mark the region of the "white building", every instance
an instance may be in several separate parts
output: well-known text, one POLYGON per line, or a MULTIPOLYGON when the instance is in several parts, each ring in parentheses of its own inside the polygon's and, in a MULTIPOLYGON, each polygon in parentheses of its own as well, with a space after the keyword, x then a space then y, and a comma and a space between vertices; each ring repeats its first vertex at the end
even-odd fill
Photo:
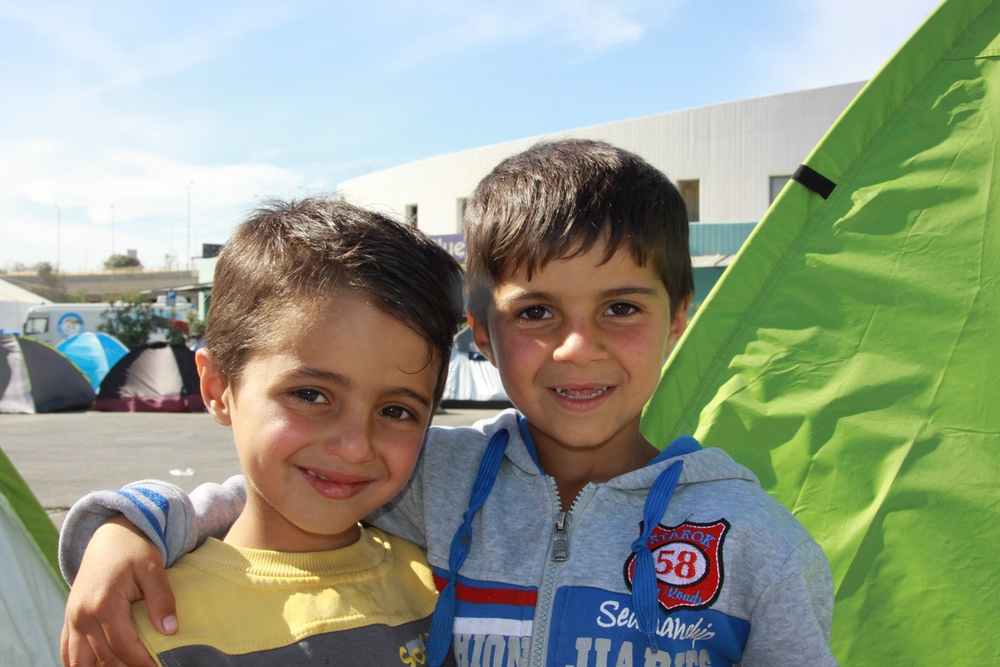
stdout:
POLYGON ((350 202, 413 219, 419 228, 431 235, 459 234, 464 203, 480 179, 505 157, 517 153, 540 140, 573 137, 603 140, 641 155, 678 184, 687 203, 692 221, 712 223, 757 222, 781 187, 861 89, 863 82, 841 85, 671 112, 513 141, 418 161, 347 180, 339 185, 339 194, 350 202))

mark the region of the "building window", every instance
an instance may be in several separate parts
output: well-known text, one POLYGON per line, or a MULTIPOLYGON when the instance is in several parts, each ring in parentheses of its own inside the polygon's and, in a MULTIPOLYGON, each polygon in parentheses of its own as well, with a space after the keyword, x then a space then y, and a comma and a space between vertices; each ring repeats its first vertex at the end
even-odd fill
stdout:
POLYGON ((791 175, 782 175, 780 176, 771 176, 769 180, 770 184, 769 203, 773 203, 781 191, 791 178, 791 175))
POLYGON ((698 222, 700 219, 700 180, 683 180, 678 182, 680 193, 685 203, 687 209, 689 222, 698 222))
POLYGON ((405 214, 406 222, 411 226, 415 228, 418 226, 418 208, 417 204, 409 204, 405 206, 405 214))
POLYGON ((459 198, 457 201, 456 213, 457 217, 457 228, 460 232, 463 228, 463 224, 466 210, 467 206, 467 198, 459 198))

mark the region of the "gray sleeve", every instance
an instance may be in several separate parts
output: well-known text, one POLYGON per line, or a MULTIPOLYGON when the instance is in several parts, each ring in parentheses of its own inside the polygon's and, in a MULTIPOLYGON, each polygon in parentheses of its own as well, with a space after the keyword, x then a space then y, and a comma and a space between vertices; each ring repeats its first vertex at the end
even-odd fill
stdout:
POLYGON ((833 605, 833 585, 828 561, 817 543, 810 539, 800 544, 793 550, 757 602, 752 613, 750 634, 740 663, 741 667, 771 667, 809 665, 816 667, 836 667, 837 663, 830 649, 830 639, 833 605))
POLYGON ((196 523, 195 546, 177 554, 168 563, 168 567, 181 555, 201 545, 209 537, 223 538, 243 511, 246 501, 246 488, 244 475, 234 475, 221 484, 205 483, 195 488, 190 497, 196 523))
POLYGON ((182 555, 194 549, 208 537, 224 535, 243 509, 246 496, 242 476, 234 476, 222 484, 202 484, 189 496, 176 485, 155 480, 145 480, 127 485, 123 489, 92 492, 74 504, 64 520, 59 542, 59 566, 64 577, 71 585, 78 571, 87 545, 101 524, 118 514, 122 515, 145 534, 157 548, 166 565, 170 566, 182 555))

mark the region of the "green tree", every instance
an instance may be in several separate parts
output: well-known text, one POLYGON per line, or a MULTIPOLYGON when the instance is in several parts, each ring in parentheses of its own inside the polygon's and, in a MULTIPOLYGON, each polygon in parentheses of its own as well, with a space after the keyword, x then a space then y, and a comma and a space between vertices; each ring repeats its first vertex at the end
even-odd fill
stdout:
POLYGON ((65 292, 65 285, 64 281, 60 275, 54 268, 50 262, 39 262, 36 266, 40 284, 44 287, 57 292, 65 292))
POLYGON ((137 347, 146 343, 150 335, 156 327, 155 315, 153 307, 146 297, 136 294, 124 295, 112 305, 107 316, 97 330, 115 337, 130 349, 137 347))
POLYGON ((205 322, 195 317, 189 322, 189 333, 192 340, 200 338, 205 333, 205 322))
POLYGON ((128 255, 114 254, 104 261, 104 266, 106 269, 125 268, 136 267, 141 269, 141 262, 136 258, 128 255))

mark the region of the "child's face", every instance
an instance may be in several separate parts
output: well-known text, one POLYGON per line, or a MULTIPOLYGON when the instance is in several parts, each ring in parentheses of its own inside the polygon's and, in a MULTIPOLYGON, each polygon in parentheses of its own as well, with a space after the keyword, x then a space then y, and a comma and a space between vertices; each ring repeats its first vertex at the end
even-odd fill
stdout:
POLYGON ((679 304, 677 316, 671 319, 669 295, 651 265, 640 267, 624 248, 603 265, 604 247, 596 247, 573 258, 552 261, 527 279, 524 269, 513 272, 493 287, 493 303, 484 321, 470 318, 478 347, 497 365, 504 387, 515 406, 526 416, 540 453, 549 445, 577 449, 608 445, 624 447, 623 452, 643 442, 639 433, 640 413, 657 385, 665 355, 686 326, 686 304, 679 304))
POLYGON ((339 290, 315 316, 288 320, 280 345, 252 354, 234 391, 212 366, 210 355, 203 352, 198 357, 206 403, 218 422, 232 425, 240 461, 247 478, 248 503, 227 540, 242 546, 285 551, 320 551, 348 545, 358 538, 357 522, 396 495, 411 475, 430 418, 439 362, 432 359, 429 345, 411 329, 369 304, 356 292, 339 290))

